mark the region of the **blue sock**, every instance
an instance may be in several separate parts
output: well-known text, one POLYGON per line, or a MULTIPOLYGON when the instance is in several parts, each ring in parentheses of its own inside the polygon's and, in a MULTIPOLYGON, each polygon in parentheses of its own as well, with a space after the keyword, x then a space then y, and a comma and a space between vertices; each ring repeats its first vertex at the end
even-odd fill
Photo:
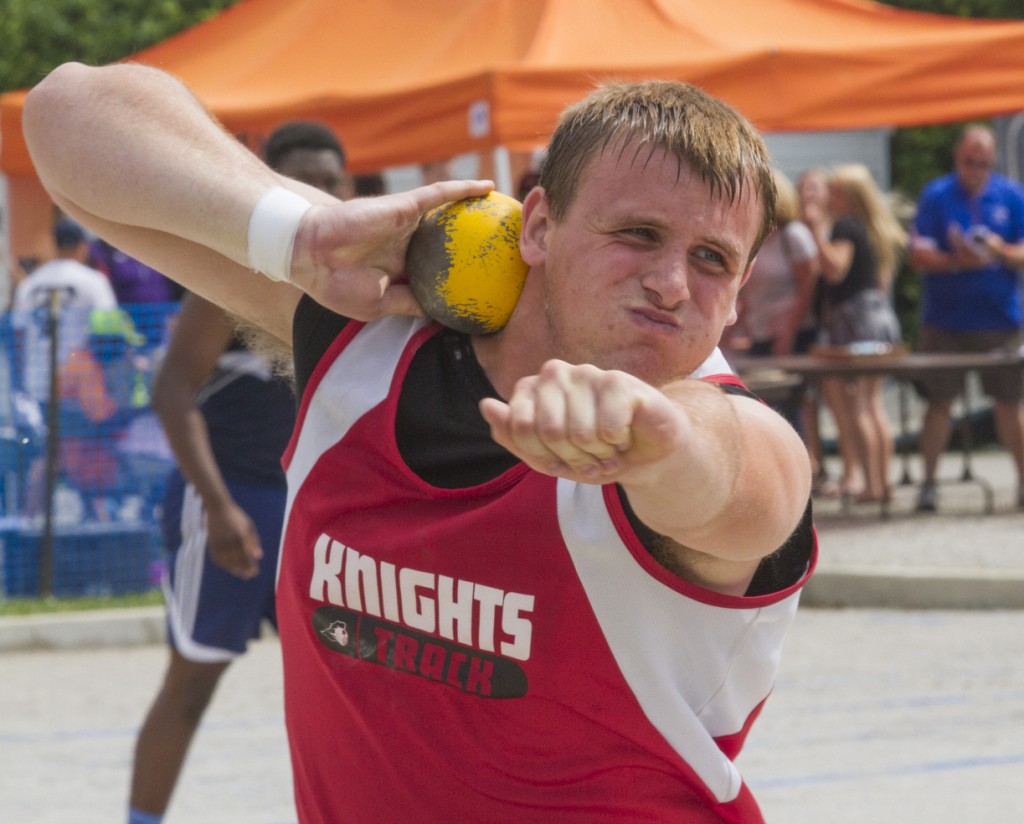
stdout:
POLYGON ((163 814, 157 814, 149 813, 138 810, 133 807, 129 807, 128 814, 128 820, 127 824, 162 824, 163 818, 163 814))

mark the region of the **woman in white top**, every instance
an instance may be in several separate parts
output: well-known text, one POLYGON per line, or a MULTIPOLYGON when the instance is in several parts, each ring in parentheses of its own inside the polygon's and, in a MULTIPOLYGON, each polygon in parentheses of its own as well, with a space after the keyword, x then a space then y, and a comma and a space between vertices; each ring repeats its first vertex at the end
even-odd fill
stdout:
MULTIPOLYGON (((785 174, 775 169, 773 173, 777 190, 775 219, 777 228, 764 242, 758 254, 749 279, 740 292, 737 305, 739 322, 731 329, 726 345, 739 347, 739 340, 748 356, 782 356, 807 352, 817 338, 817 321, 815 307, 819 274, 818 250, 812 232, 800 219, 800 202, 794 185, 785 174)), ((817 425, 817 405, 802 385, 775 407, 799 432, 807 445, 816 479, 820 476, 820 444, 817 425)))
POLYGON ((778 169, 774 174, 778 194, 775 217, 777 228, 765 241, 757 256, 749 279, 740 293, 738 305, 739 320, 738 325, 749 339, 751 356, 773 355, 778 356, 806 352, 815 341, 816 323, 813 306, 818 277, 818 251, 811 231, 799 218, 800 205, 793 183, 778 169))

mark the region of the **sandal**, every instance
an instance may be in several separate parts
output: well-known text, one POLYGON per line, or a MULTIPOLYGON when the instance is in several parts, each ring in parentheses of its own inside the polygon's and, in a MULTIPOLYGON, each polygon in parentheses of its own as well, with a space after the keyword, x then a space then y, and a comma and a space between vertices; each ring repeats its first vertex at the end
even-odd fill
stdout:
POLYGON ((842 494, 840 488, 835 482, 830 480, 826 477, 817 477, 812 485, 812 497, 829 500, 835 500, 840 498, 842 494))

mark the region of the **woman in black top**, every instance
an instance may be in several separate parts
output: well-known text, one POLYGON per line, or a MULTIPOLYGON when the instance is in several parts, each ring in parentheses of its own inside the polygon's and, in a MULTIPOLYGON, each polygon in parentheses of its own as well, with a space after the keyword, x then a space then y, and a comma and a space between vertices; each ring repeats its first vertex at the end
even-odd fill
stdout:
MULTIPOLYGON (((906 235, 885 202, 868 169, 858 163, 836 167, 829 180, 829 207, 833 223, 819 211, 811 216, 811 227, 820 251, 822 271, 822 317, 823 343, 838 346, 864 343, 897 344, 901 342, 901 331, 888 295, 900 251, 906 244, 906 235)), ((844 465, 842 485, 844 493, 855 496, 858 501, 887 502, 891 494, 888 471, 894 451, 892 427, 882 401, 882 376, 864 376, 850 380, 835 378, 822 380, 822 393, 836 421, 838 439, 854 444, 857 466, 844 465)))

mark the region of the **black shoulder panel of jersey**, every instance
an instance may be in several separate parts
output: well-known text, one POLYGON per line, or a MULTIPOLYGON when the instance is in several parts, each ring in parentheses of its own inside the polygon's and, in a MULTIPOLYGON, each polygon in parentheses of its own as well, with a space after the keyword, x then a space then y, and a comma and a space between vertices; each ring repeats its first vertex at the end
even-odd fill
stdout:
POLYGON ((418 476, 435 487, 456 489, 478 485, 491 480, 518 464, 520 460, 491 439, 490 428, 479 411, 480 399, 499 396, 477 361, 470 339, 467 335, 445 328, 422 344, 412 359, 399 399, 395 427, 396 442, 400 453, 407 464, 418 476))
MULTIPOLYGON (((489 428, 479 412, 478 402, 484 397, 495 397, 496 393, 477 362, 468 336, 443 328, 423 344, 414 356, 402 387, 395 425, 395 435, 399 451, 411 470, 427 482, 442 488, 460 488, 478 485, 499 476, 519 461, 491 438, 489 428)), ((307 296, 302 296, 296 309, 293 340, 297 396, 301 398, 317 364, 350 320, 321 306, 307 296)))
MULTIPOLYGON (((815 540, 812 516, 812 503, 809 498, 800 522, 783 545, 762 559, 746 592, 745 597, 768 595, 785 589, 797 583, 806 572, 812 558, 815 540)), ((618 496, 629 521, 641 542, 650 552, 659 536, 638 518, 630 505, 624 489, 617 485, 618 496)))
POLYGON ((317 365, 331 344, 347 323, 349 319, 323 307, 307 295, 303 295, 297 305, 293 325, 293 349, 295 365, 296 396, 301 399, 308 381, 317 365))
POLYGON ((748 397, 763 403, 763 399, 747 388, 741 381, 738 376, 712 376, 715 377, 723 377, 727 380, 721 380, 707 379, 707 382, 713 383, 719 387, 724 393, 737 396, 748 397))
POLYGON ((774 593, 797 583, 806 573, 812 558, 815 540, 813 523, 812 502, 809 497, 803 516, 791 535, 779 549, 762 559, 747 591, 746 595, 750 597, 774 593))
POLYGON ((726 394, 748 397, 759 400, 756 395, 740 383, 731 383, 712 381, 708 381, 717 384, 726 394))

